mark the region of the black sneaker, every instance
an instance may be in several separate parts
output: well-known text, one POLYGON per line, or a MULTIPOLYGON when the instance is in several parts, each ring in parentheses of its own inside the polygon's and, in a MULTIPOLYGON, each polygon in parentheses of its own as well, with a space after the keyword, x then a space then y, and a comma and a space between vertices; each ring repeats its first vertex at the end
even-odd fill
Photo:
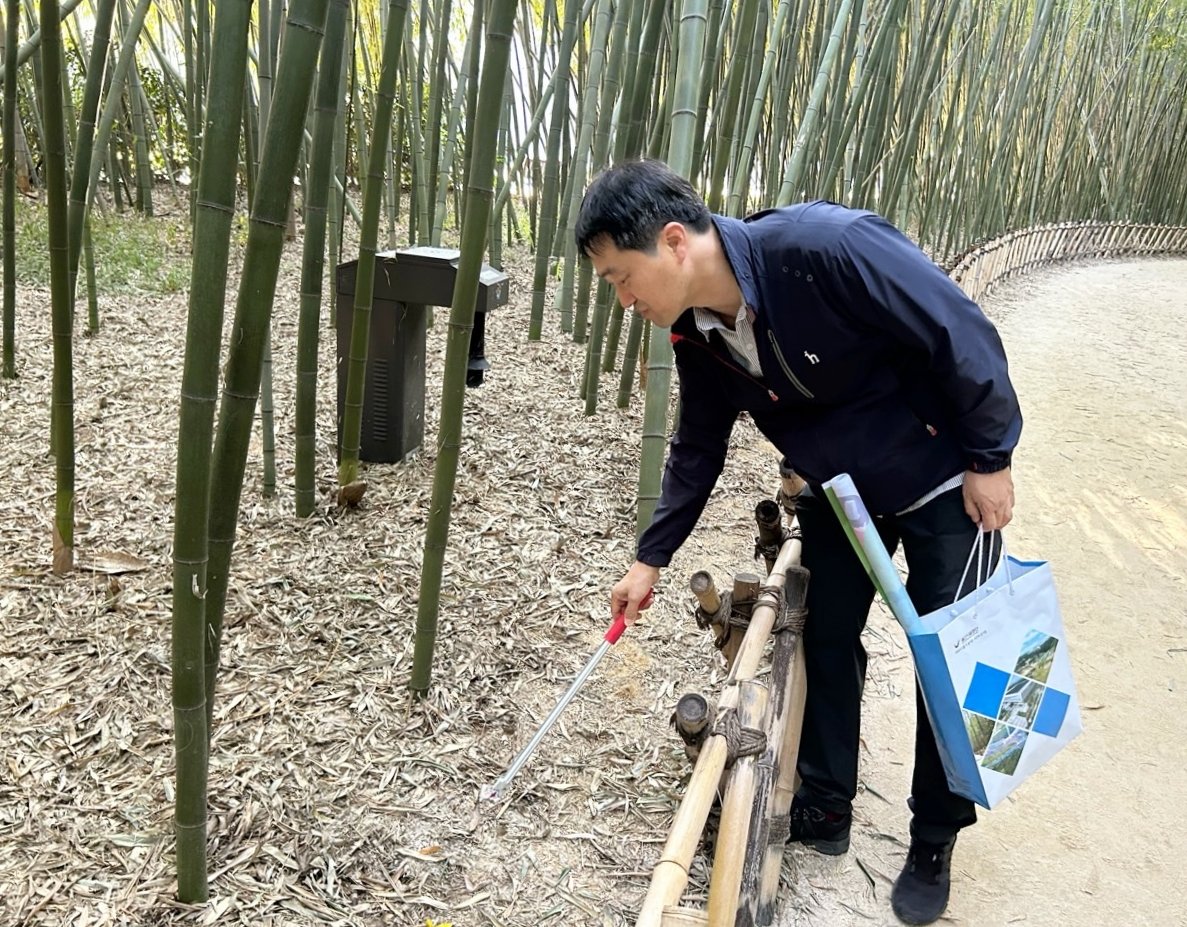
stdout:
POLYGON ((929 925, 943 914, 949 901, 951 856, 956 837, 942 843, 932 843, 912 838, 904 868, 894 883, 891 899, 893 911, 901 922, 912 925, 929 925))
POLYGON ((789 843, 802 843, 826 855, 841 855, 848 851, 850 842, 851 812, 838 813, 826 811, 801 802, 797 796, 793 801, 790 816, 790 833, 788 839, 789 843))

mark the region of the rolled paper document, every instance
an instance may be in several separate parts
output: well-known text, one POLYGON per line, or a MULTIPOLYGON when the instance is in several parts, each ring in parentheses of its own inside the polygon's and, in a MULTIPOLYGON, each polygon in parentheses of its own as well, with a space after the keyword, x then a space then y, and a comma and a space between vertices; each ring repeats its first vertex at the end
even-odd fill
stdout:
POLYGON ((896 568, 879 535, 873 521, 860 497, 850 476, 844 472, 823 484, 827 496, 876 588, 900 624, 908 634, 924 633, 926 630, 910 598, 896 568))

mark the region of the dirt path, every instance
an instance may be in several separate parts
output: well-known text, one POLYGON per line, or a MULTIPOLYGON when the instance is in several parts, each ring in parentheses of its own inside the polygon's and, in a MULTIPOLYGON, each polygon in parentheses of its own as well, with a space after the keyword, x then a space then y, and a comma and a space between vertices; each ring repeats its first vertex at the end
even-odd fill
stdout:
MULTIPOLYGON (((1187 851, 1187 781, 1183 747, 1187 726, 1187 285, 1185 261, 1140 261, 1057 269, 1011 283, 985 302, 1007 346, 1026 421, 1015 468, 1018 505, 1008 544, 1020 556, 1050 559, 1061 597, 1084 716, 1085 733, 1046 769, 959 838, 954 858, 954 891, 948 921, 968 925, 1187 924, 1187 891, 1182 874, 1187 851)), ((911 665, 901 634, 881 609, 868 633, 872 672, 866 698, 864 784, 855 812, 863 822, 848 858, 837 864, 797 849, 788 874, 796 904, 787 910, 783 925, 894 924, 889 908, 890 886, 903 858, 910 757, 911 665)))

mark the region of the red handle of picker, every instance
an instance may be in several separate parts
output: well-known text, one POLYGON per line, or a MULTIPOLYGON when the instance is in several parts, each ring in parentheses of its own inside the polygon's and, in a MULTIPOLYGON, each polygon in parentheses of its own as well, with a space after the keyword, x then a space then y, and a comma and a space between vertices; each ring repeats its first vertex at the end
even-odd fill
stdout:
MULTIPOLYGON (((625 607, 614 618, 609 628, 604 636, 604 641, 610 644, 614 644, 620 639, 626 628, 625 607)), ((638 606, 640 610, 646 609, 651 603, 653 599, 653 591, 649 590, 647 594, 638 606)))

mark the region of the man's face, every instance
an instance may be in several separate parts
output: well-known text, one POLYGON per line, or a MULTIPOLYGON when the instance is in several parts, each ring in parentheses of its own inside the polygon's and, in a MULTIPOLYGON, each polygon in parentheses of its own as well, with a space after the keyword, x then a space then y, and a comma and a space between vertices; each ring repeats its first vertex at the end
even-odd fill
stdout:
POLYGON ((687 233, 682 225, 672 222, 659 233, 654 251, 621 250, 607 238, 600 239, 596 250, 591 250, 590 259, 598 276, 612 284, 622 305, 660 327, 670 327, 686 309, 687 233))

